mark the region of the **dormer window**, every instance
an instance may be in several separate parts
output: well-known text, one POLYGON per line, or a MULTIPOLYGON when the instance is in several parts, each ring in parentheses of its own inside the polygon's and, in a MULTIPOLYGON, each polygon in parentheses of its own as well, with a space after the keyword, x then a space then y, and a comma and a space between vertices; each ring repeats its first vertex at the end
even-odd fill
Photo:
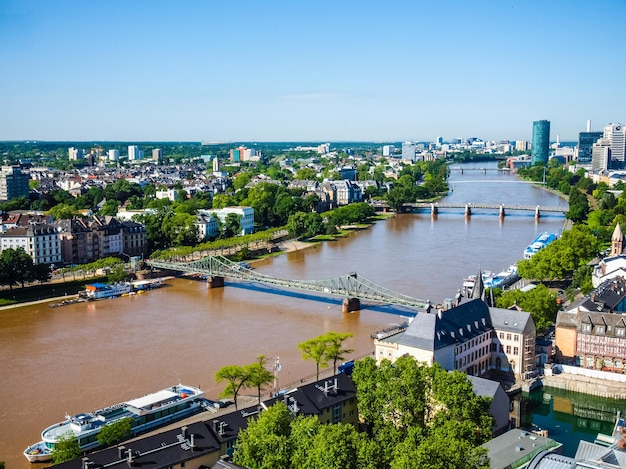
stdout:
POLYGON ((582 331, 585 332, 591 332, 591 324, 582 324, 582 331))
POLYGON ((598 334, 604 334, 605 330, 605 327, 600 325, 595 327, 595 333, 598 334))
POLYGON ((626 335, 625 333, 625 329, 622 327, 617 327, 615 331, 616 336, 624 337, 626 335))

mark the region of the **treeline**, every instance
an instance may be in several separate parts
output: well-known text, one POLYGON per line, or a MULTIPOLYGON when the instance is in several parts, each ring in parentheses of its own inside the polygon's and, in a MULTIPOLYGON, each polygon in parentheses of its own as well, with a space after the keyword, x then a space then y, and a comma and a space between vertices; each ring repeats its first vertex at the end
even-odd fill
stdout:
POLYGON ((7 286, 12 290, 14 285, 19 285, 23 288, 26 283, 38 281, 42 283, 48 281, 51 277, 50 267, 45 264, 35 264, 32 258, 22 247, 14 249, 10 248, 3 249, 0 254, 0 285, 7 286))

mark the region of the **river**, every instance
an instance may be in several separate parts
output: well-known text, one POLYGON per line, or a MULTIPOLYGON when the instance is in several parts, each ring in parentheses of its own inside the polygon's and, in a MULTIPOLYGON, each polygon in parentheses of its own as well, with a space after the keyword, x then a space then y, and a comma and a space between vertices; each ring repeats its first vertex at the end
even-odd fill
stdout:
MULTIPOLYGON (((407 310, 363 303, 361 312, 342 314, 340 298, 321 298, 302 293, 227 281, 225 288, 208 290, 202 282, 186 279, 168 280, 169 286, 137 296, 51 308, 44 304, 0 311, 0 363, 4 385, 0 387, 0 460, 6 461, 8 469, 30 467, 20 452, 39 439, 42 429, 67 415, 96 409, 179 383, 200 386, 211 397, 217 397, 223 386, 214 383, 214 373, 223 365, 252 363, 262 353, 272 361, 279 356, 282 366, 278 385, 287 386, 315 373, 315 363, 303 361, 296 344, 328 331, 351 332, 355 337, 345 344, 355 350, 348 358, 357 358, 374 352, 370 333, 401 321, 407 310)), ((477 212, 468 219, 460 211, 442 211, 435 219, 428 213, 403 214, 377 223, 348 237, 253 263, 258 272, 282 278, 326 279, 354 272, 376 283, 411 296, 436 302, 453 297, 465 277, 482 270, 502 271, 522 257, 523 250, 541 231, 560 232, 565 218, 555 215, 534 219, 534 213, 513 213, 500 220, 495 212, 477 212)), ((451 194, 441 202, 566 206, 567 202, 546 191, 519 181, 515 175, 493 171, 452 171, 450 178, 451 194)), ((496 167, 494 163, 473 163, 464 168, 496 167)))

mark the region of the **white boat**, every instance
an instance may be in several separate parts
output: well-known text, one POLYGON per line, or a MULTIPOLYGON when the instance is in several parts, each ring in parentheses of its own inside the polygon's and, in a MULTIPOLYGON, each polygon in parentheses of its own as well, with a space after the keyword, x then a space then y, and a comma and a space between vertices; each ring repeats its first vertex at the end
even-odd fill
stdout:
POLYGON ((94 300, 121 296, 132 291, 132 285, 129 283, 124 282, 120 283, 109 284, 99 283, 89 284, 85 286, 85 290, 83 293, 86 298, 90 300, 94 300))
POLYGON ((132 436, 161 426, 199 412, 205 407, 204 391, 194 387, 179 384, 136 399, 124 402, 92 412, 66 416, 65 420, 54 424, 44 429, 41 435, 42 441, 28 447, 24 452, 24 456, 31 462, 39 462, 52 460, 52 451, 59 440, 69 434, 77 438, 81 451, 93 449, 99 446, 98 435, 104 426, 129 417, 132 421, 132 436))
POLYGON ((552 242, 557 239, 557 235, 553 233, 543 232, 537 236, 535 240, 526 248, 523 255, 524 259, 529 259, 536 253, 545 247, 552 242))

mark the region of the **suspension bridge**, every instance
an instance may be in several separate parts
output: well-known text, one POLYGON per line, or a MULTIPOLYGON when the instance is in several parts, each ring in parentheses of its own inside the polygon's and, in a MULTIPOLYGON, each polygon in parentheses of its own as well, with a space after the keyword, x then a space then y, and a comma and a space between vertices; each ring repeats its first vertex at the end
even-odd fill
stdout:
POLYGON ((223 287, 225 278, 243 281, 256 282, 280 287, 310 291, 333 296, 343 297, 343 312, 351 312, 360 310, 360 300, 367 300, 379 303, 403 306, 423 311, 429 307, 429 301, 414 298, 392 290, 358 275, 354 272, 340 277, 321 280, 305 280, 283 279, 261 274, 240 263, 232 261, 222 256, 208 256, 199 260, 188 262, 177 262, 157 260, 147 260, 147 264, 152 267, 190 273, 197 273, 207 278, 207 287, 212 288, 223 287))

